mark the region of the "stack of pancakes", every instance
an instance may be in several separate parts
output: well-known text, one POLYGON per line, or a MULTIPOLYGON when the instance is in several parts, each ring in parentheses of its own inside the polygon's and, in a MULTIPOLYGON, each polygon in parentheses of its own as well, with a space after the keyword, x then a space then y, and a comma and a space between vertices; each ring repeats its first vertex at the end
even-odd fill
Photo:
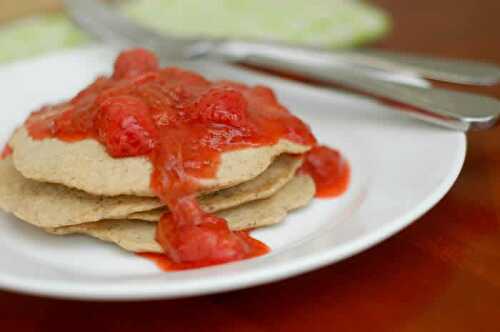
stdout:
MULTIPOLYGON (((146 157, 120 158, 111 158, 97 141, 89 139, 71 143, 55 139, 33 140, 24 127, 17 130, 9 143, 13 150, 12 155, 0 161, 0 208, 12 213, 21 219, 48 232, 59 235, 78 233, 89 235, 102 240, 112 242, 127 250, 137 252, 163 252, 155 239, 156 224, 167 209, 149 188, 152 166, 146 157)), ((197 179, 199 190, 199 200, 203 209, 226 219, 231 230, 245 230, 278 223, 284 219, 288 211, 307 205, 315 194, 314 181, 307 175, 296 174, 303 161, 302 156, 310 147, 282 140, 275 145, 231 151, 222 155, 216 177, 209 179, 197 179)))

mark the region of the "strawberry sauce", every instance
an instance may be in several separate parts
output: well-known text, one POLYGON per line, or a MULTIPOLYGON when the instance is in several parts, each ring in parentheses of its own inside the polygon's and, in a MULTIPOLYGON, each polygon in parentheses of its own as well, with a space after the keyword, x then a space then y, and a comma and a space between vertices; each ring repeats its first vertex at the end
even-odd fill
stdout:
MULTIPOLYGON (((146 258, 152 261, 160 268, 165 271, 174 271, 197 268, 216 264, 218 263, 209 260, 205 260, 185 262, 176 262, 164 254, 152 253, 139 253, 138 255, 144 258, 146 258)), ((251 245, 250 247, 251 249, 246 258, 255 257, 265 254, 269 252, 269 248, 263 243, 251 237, 247 231, 237 231, 236 234, 241 237, 246 239, 251 245)))
POLYGON ((2 160, 6 158, 11 155, 13 151, 11 147, 7 144, 4 148, 0 154, 0 160, 2 160))
MULTIPOLYGON (((199 178, 210 178, 216 175, 222 153, 238 149, 271 145, 282 139, 309 146, 316 146, 316 140, 306 124, 291 114, 277 100, 272 90, 263 86, 252 87, 229 81, 209 81, 196 73, 176 68, 160 68, 155 55, 145 49, 133 49, 120 54, 115 62, 113 75, 100 77, 70 100, 59 104, 44 107, 30 116, 25 125, 33 140, 54 137, 67 142, 73 142, 85 139, 95 139, 103 145, 110 156, 116 158, 143 156, 149 158, 153 165, 151 187, 154 192, 169 208, 171 212, 162 216, 157 228, 156 239, 163 249, 168 260, 170 268, 181 269, 224 263, 261 255, 268 251, 267 247, 244 232, 232 232, 224 219, 202 211, 195 196, 199 189, 195 180, 199 178)), ((328 154, 319 148, 318 153, 309 153, 304 171, 311 172, 314 178, 324 180, 332 166, 338 171, 334 158, 326 157, 326 162, 318 162, 328 154), (318 167, 324 171, 318 173, 318 167)), ((318 194, 332 194, 320 183, 318 194)), ((336 190, 336 194, 345 189, 348 179, 336 190)), ((346 163, 340 172, 344 174, 348 168, 346 163)), ((158 256, 145 254, 158 260, 158 256)))
POLYGON ((350 168, 348 162, 344 159, 339 151, 320 145, 322 146, 314 146, 310 151, 306 153, 306 157, 300 171, 310 175, 314 180, 316 187, 316 197, 321 198, 331 198, 336 197, 344 193, 348 187, 350 179, 350 168))

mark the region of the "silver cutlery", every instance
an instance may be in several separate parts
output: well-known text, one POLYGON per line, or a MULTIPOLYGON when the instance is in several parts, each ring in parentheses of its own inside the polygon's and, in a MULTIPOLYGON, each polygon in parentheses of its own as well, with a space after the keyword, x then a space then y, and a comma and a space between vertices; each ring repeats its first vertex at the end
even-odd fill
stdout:
POLYGON ((488 128, 495 124, 500 114, 500 102, 491 97, 437 88, 426 88, 386 81, 371 75, 370 71, 381 71, 416 75, 443 81, 467 84, 493 84, 500 81, 500 68, 494 65, 463 61, 438 59, 370 50, 329 52, 325 50, 264 42, 232 40, 197 39, 185 39, 161 34, 134 23, 121 15, 111 7, 97 0, 65 0, 66 9, 78 25, 101 40, 122 46, 140 46, 154 50, 162 59, 177 60, 193 60, 202 58, 217 61, 246 63, 269 69, 284 70, 310 78, 347 87, 355 91, 410 106, 405 113, 423 120, 457 130, 483 129, 488 128))

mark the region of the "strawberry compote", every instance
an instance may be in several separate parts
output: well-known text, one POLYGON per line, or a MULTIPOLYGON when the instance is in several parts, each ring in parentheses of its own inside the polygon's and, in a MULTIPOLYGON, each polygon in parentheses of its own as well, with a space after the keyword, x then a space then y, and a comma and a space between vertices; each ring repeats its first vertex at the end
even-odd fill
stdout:
POLYGON ((12 148, 7 144, 3 149, 1 153, 0 154, 0 160, 2 160, 6 158, 12 154, 12 148))
POLYGON ((322 146, 314 146, 311 150, 306 153, 304 164, 302 165, 301 172, 308 174, 313 178, 316 186, 316 197, 323 198, 329 198, 336 197, 344 193, 347 189, 350 179, 350 168, 348 163, 338 150, 332 149, 326 146, 320 145, 322 146))
POLYGON ((53 137, 69 142, 87 139, 95 139, 101 143, 112 158, 145 156, 153 163, 151 187, 155 194, 168 206, 171 213, 163 215, 157 227, 156 240, 162 247, 168 259, 179 266, 196 267, 244 259, 264 253, 263 245, 243 232, 231 232, 225 220, 201 210, 195 195, 199 190, 196 179, 214 177, 217 171, 221 154, 228 151, 245 148, 272 145, 283 139, 312 147, 317 143, 309 128, 302 121, 288 112, 277 100, 272 90, 263 86, 252 87, 228 81, 210 81, 195 73, 177 68, 160 68, 155 55, 145 49, 134 49, 121 53, 116 59, 113 75, 100 77, 69 101, 51 106, 46 106, 31 115, 25 124, 33 140, 53 137))

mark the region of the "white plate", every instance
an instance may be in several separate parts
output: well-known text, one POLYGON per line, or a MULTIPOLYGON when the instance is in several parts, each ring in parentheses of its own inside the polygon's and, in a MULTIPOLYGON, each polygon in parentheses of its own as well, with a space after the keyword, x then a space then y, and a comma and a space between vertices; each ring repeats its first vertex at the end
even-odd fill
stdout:
MULTIPOLYGON (((123 251, 112 245, 81 236, 58 237, 49 235, 0 211, 0 287, 17 291, 60 297, 95 299, 133 299, 170 298, 211 293, 247 287, 285 278, 309 271, 353 255, 383 240, 408 225, 433 206, 449 189, 459 173, 464 160, 466 141, 463 134, 425 124, 405 117, 371 101, 328 90, 323 90, 220 66, 198 65, 204 73, 211 77, 236 79, 253 84, 260 83, 269 85, 276 90, 281 101, 311 126, 321 142, 340 149, 348 158, 352 167, 352 182, 348 192, 337 200, 316 200, 309 207, 293 213, 280 225, 253 232, 255 236, 271 246, 273 250, 266 256, 226 265, 181 272, 162 272, 149 261, 123 251)), ((30 111, 45 103, 57 101, 72 95, 95 77, 98 73, 109 72, 115 53, 111 50, 93 47, 53 55, 0 68, 0 85, 2 109, 0 113, 0 141, 5 142, 15 126, 20 124, 30 111)))

